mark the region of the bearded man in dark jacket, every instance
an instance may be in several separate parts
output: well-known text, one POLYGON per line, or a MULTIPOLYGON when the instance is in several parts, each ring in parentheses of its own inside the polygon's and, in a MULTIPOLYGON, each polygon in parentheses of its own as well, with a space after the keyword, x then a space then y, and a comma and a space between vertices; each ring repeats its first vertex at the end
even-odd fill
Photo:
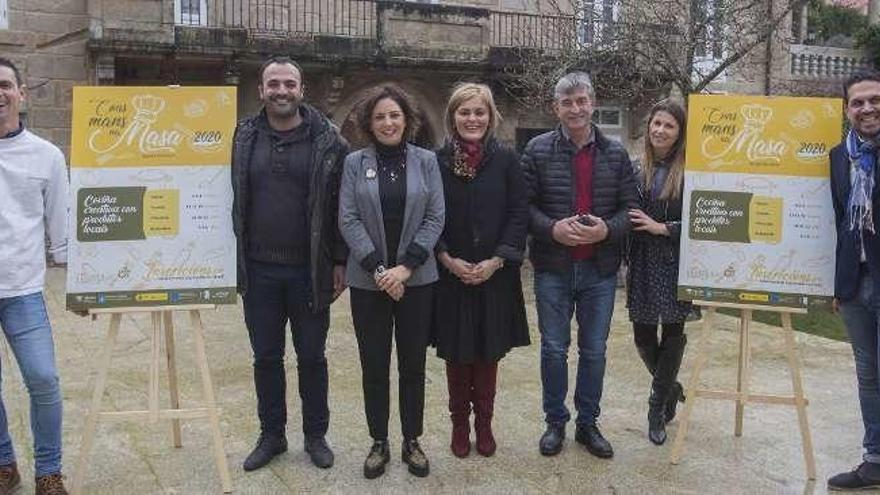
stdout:
POLYGON ((577 412, 575 439, 596 457, 607 458, 613 457, 613 448, 597 427, 606 361, 606 344, 613 309, 622 242, 631 228, 628 211, 637 207, 637 193, 631 162, 625 149, 618 143, 607 139, 591 121, 595 103, 595 95, 589 76, 581 71, 565 75, 557 82, 554 92, 554 110, 561 124, 556 130, 537 136, 527 144, 522 158, 530 206, 529 230, 532 238, 529 255, 535 270, 534 288, 541 340, 541 371, 546 429, 538 444, 542 455, 556 455, 562 450, 566 426, 571 417, 565 402, 568 390, 567 354, 571 338, 570 322, 574 313, 578 324, 577 342, 579 355, 574 401, 577 412))
POLYGON ((233 145, 232 176, 234 197, 233 226, 237 241, 239 291, 243 298, 245 320, 254 356, 254 375, 261 431, 257 445, 244 462, 245 471, 258 469, 286 450, 286 384, 284 366, 285 328, 289 320, 297 359, 305 449, 316 466, 329 469, 335 457, 325 439, 329 424, 328 375, 325 347, 329 324, 329 305, 345 289, 344 270, 347 250, 336 226, 341 171, 348 147, 335 126, 314 108, 303 103, 302 71, 294 61, 286 57, 273 57, 260 68, 259 94, 264 107, 257 115, 241 121, 237 127, 233 145))

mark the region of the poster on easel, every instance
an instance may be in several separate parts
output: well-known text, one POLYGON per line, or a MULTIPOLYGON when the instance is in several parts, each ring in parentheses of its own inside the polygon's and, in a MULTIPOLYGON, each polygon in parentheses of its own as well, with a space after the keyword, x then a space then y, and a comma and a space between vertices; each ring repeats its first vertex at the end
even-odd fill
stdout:
POLYGON ((801 308, 829 306, 833 292, 835 256, 835 220, 831 201, 829 151, 840 142, 843 128, 840 99, 817 98, 705 95, 691 95, 688 105, 688 122, 678 294, 679 299, 801 308))
POLYGON ((232 228, 231 149, 236 117, 236 89, 231 87, 171 87, 75 87, 73 93, 70 182, 69 257, 67 276, 67 309, 76 310, 103 308, 236 303, 236 246, 232 228))

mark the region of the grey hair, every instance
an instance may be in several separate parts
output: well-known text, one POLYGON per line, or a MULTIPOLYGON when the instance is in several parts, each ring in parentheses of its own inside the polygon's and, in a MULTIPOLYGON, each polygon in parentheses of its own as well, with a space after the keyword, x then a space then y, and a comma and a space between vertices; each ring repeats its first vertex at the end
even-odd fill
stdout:
POLYGON ((571 72, 561 77, 557 82, 554 89, 554 99, 558 100, 567 95, 569 95, 578 89, 585 89, 591 100, 595 100, 595 92, 589 75, 585 72, 577 71, 571 72))

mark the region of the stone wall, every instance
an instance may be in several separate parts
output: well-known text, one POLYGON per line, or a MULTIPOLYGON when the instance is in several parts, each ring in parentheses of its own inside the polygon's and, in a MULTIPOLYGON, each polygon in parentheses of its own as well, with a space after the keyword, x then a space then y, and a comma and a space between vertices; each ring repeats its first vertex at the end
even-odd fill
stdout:
POLYGON ((24 108, 29 128, 37 134, 53 142, 65 152, 69 154, 72 86, 86 84, 90 81, 89 62, 86 47, 89 34, 89 19, 87 11, 87 0, 9 0, 9 29, 0 31, 0 51, 19 67, 29 92, 24 108))

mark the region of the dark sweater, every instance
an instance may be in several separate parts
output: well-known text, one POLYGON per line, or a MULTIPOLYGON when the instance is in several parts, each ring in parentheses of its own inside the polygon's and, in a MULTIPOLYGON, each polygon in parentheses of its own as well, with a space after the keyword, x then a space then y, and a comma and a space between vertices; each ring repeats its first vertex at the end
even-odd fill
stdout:
POLYGON ((404 219, 407 188, 406 189, 405 142, 401 145, 392 147, 376 144, 378 168, 379 189, 386 243, 387 258, 384 263, 389 267, 394 267, 397 263, 396 257, 404 219))
POLYGON ((308 202, 311 174, 312 148, 311 125, 307 120, 292 130, 283 132, 272 129, 264 118, 259 125, 254 148, 254 157, 248 178, 250 202, 247 221, 248 257, 253 260, 289 265, 306 265, 309 260, 309 241, 308 202))

